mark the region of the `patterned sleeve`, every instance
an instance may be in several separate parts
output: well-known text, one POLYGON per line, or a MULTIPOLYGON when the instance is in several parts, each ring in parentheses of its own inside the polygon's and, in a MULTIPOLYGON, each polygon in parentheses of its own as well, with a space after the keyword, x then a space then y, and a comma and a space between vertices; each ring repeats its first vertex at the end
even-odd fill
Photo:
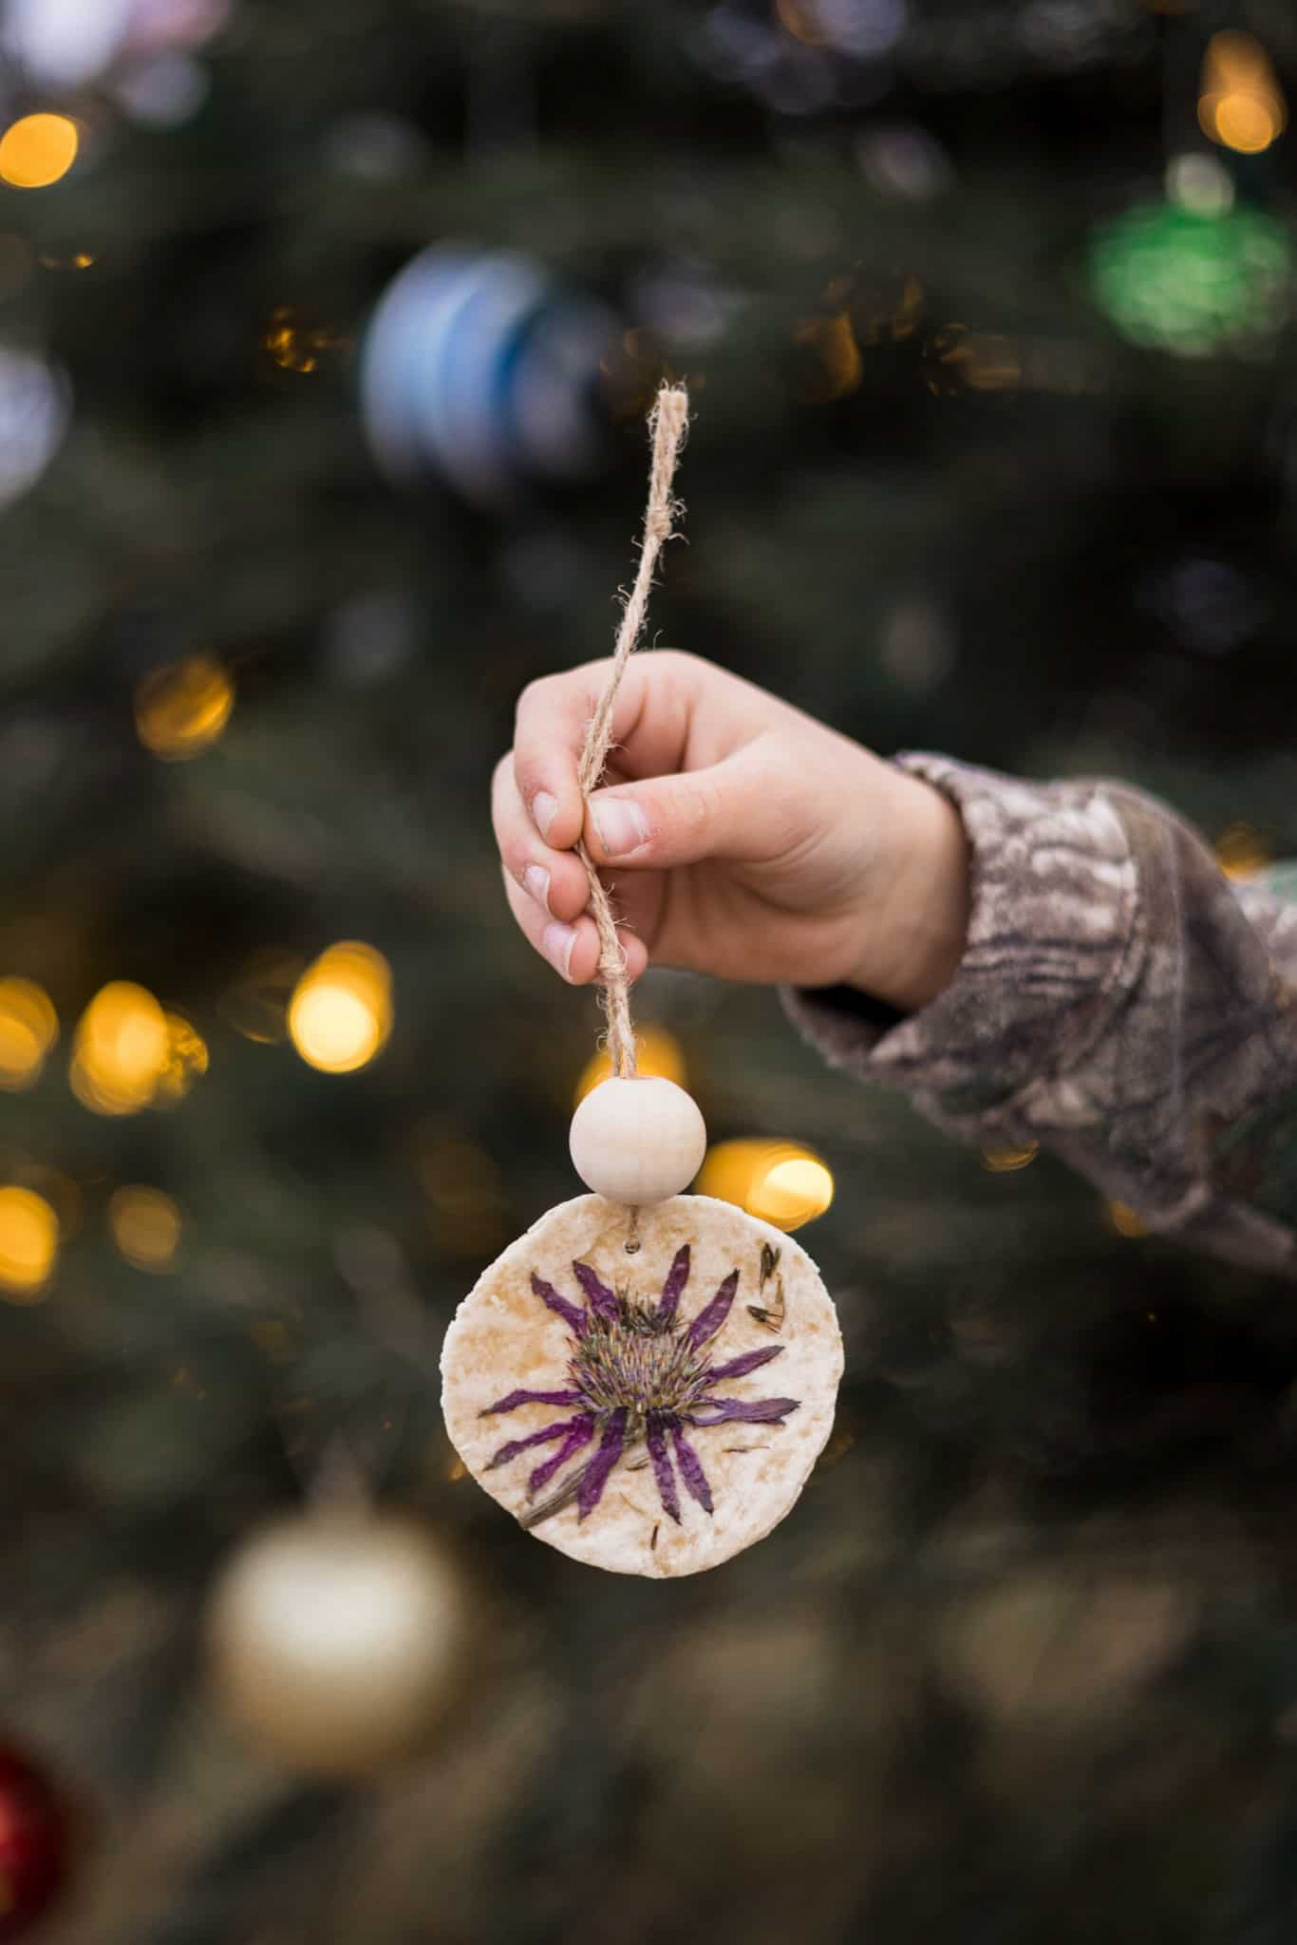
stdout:
POLYGON ((1297 1276, 1297 909, 1273 889, 1231 884, 1197 834, 1157 800, 1116 782, 1084 781, 1032 785, 936 756, 911 754, 898 761, 948 795, 960 813, 970 845, 972 906, 966 952, 952 984, 912 1017, 894 1015, 846 989, 784 989, 783 1000, 794 1022, 835 1066, 908 1093, 919 1109, 950 1134, 988 1146, 1046 1145, 1155 1229, 1251 1265, 1297 1276))

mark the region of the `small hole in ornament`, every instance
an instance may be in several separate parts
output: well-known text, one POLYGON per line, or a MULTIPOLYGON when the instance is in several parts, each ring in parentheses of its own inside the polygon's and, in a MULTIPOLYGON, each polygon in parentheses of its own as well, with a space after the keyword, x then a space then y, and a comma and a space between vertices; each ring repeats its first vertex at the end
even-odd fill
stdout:
POLYGON ((639 1252, 641 1245, 638 1240, 627 1240, 624 1246, 625 1253, 634 1255, 639 1252))

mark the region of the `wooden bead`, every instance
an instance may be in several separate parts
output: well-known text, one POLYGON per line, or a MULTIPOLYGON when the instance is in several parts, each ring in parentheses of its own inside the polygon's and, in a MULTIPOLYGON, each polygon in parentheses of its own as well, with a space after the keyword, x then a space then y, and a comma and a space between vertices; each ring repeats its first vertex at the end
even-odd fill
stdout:
POLYGON ((648 1077, 610 1078, 591 1091, 578 1106, 571 1124, 570 1151, 577 1173, 590 1189, 609 1200, 637 1206, 661 1202, 683 1191, 698 1172, 706 1149, 706 1128, 693 1097, 668 1079, 648 1077))

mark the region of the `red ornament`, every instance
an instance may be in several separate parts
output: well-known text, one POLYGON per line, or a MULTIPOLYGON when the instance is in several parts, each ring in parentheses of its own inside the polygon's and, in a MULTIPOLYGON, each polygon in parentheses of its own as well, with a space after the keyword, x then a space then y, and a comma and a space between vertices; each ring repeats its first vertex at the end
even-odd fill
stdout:
POLYGON ((67 1875, 68 1832, 67 1809, 43 1774, 28 1760, 11 1747, 0 1744, 0 1940, 17 1939, 25 1933, 57 1895, 67 1875))

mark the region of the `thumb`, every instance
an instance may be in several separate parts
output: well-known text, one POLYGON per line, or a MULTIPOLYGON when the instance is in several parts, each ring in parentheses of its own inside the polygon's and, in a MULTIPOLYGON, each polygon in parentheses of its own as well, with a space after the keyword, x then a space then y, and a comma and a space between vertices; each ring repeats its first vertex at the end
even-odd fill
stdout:
POLYGON ((773 748, 773 739, 758 738, 715 765, 592 792, 588 802, 583 835, 594 862, 652 869, 694 864, 712 857, 756 863, 780 855, 801 833, 798 820, 808 821, 809 801, 773 748))

